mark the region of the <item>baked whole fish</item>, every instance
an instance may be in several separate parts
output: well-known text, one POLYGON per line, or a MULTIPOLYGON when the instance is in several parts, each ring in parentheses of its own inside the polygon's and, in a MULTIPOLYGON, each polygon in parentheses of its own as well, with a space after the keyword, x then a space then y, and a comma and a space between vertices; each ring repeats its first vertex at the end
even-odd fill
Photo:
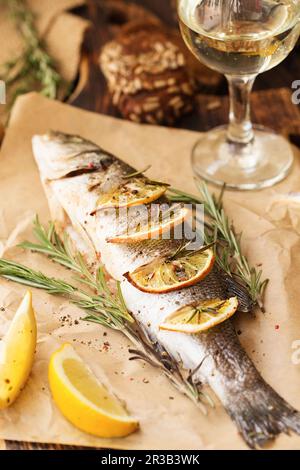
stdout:
MULTIPOLYGON (((102 261, 108 273, 115 279, 121 281, 121 289, 128 309, 145 332, 187 370, 195 370, 201 364, 196 373, 194 379, 210 386, 217 395, 249 447, 254 448, 260 447, 280 433, 293 431, 300 434, 300 414, 282 398, 264 381, 240 344, 232 323, 228 320, 202 333, 195 335, 160 330, 159 326, 165 318, 179 308, 203 299, 226 299, 233 295, 238 297, 240 311, 250 311, 252 306, 248 294, 232 280, 224 275, 215 266, 206 277, 195 285, 169 293, 155 294, 143 292, 135 287, 123 275, 177 248, 179 240, 147 240, 131 243, 111 243, 107 240, 116 235, 117 226, 109 210, 98 211, 99 200, 116 189, 125 185, 126 177, 134 174, 134 169, 94 144, 80 137, 55 132, 33 137, 33 152, 38 165, 53 219, 59 232, 68 231, 77 245, 79 251, 85 250, 91 262, 96 262, 96 254, 100 253, 102 261)), ((164 201, 161 195, 159 202, 164 201)))

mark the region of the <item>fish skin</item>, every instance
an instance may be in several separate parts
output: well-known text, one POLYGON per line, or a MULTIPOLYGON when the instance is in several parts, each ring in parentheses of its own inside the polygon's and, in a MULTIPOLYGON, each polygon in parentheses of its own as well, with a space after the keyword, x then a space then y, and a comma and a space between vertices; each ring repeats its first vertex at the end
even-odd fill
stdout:
MULTIPOLYGON (((117 229, 107 213, 90 216, 98 198, 97 191, 89 191, 91 180, 96 178, 105 190, 118 182, 123 172, 131 172, 131 168, 114 157, 108 169, 101 168, 90 174, 81 174, 70 176, 71 160, 62 157, 76 152, 76 138, 59 133, 45 136, 34 136, 33 141, 33 150, 50 203, 54 220, 61 217, 62 211, 68 215, 62 220, 55 220, 62 225, 72 224, 75 230, 80 226, 80 232, 84 232, 90 241, 90 259, 95 262, 95 252, 101 253, 101 259, 110 275, 121 282, 121 289, 127 306, 139 324, 151 338, 169 352, 171 356, 188 370, 195 370, 202 364, 195 374, 194 380, 208 384, 216 394, 234 422, 243 438, 250 448, 259 448, 282 432, 294 431, 300 435, 300 414, 273 390, 263 379, 242 347, 230 320, 198 335, 190 335, 159 330, 159 325, 165 317, 175 310, 196 300, 214 298, 227 298, 233 294, 239 298, 240 311, 250 311, 252 302, 244 288, 236 283, 234 279, 223 273, 215 266, 208 276, 196 285, 166 294, 150 294, 139 291, 124 278, 123 274, 153 260, 156 255, 173 250, 175 241, 147 241, 132 245, 107 243, 106 238, 117 229), (55 174, 56 164, 65 177, 51 179, 48 168, 52 165, 51 171, 55 174), (107 176, 107 172, 112 170, 116 172, 111 183, 107 176), (66 168, 61 164, 64 160, 66 168)), ((94 144, 80 139, 79 146, 84 165, 90 156, 89 151, 94 144), (83 154, 86 147, 87 155, 83 154)))
MULTIPOLYGON (((132 167, 121 161, 116 159, 112 154, 103 150, 95 144, 76 135, 71 135, 53 131, 50 132, 34 140, 34 144, 40 170, 43 174, 47 175, 47 179, 54 180, 87 172, 94 173, 96 169, 102 176, 101 185, 104 193, 110 191, 121 182, 123 176, 134 171, 132 167), (47 152, 48 157, 46 160, 38 156, 43 152, 47 152), (61 155, 62 145, 65 153, 61 155), (111 164, 113 166, 110 170, 111 164)), ((91 186, 93 185, 93 181, 91 181, 91 186)))

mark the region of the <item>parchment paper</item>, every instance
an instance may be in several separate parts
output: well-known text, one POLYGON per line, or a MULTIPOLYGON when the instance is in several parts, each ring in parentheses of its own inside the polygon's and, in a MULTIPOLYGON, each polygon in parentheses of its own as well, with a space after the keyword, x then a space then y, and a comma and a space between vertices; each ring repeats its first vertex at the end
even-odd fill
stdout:
MULTIPOLYGON (((205 416, 187 399, 176 392, 160 374, 150 366, 128 361, 127 342, 120 334, 109 331, 105 337, 103 327, 82 322, 73 322, 83 314, 63 300, 34 289, 34 304, 38 321, 38 344, 34 366, 28 383, 21 395, 12 407, 0 413, 0 438, 18 440, 139 449, 246 449, 235 427, 215 396, 216 407, 205 416), (141 430, 125 439, 103 440, 94 438, 77 430, 62 417, 50 397, 47 381, 47 367, 50 354, 64 341, 70 341, 99 377, 105 375, 118 395, 127 402, 128 409, 140 419, 141 430), (68 315, 73 318, 62 322, 60 318, 68 315)), ((52 102, 34 93, 20 98, 14 109, 0 155, 0 225, 1 255, 18 261, 56 276, 68 277, 67 272, 37 255, 28 254, 13 246, 20 241, 31 237, 31 219, 36 212, 44 223, 49 219, 48 208, 31 151, 31 138, 34 133, 42 133, 52 129, 79 134, 96 142, 140 169, 151 163, 150 176, 167 181, 175 186, 191 192, 193 183, 189 157, 191 148, 198 137, 197 133, 134 124, 82 111, 57 102, 52 102)), ((293 342, 300 339, 300 269, 300 204, 281 201, 280 195, 300 190, 300 171, 298 151, 292 175, 284 182, 271 189, 252 193, 227 193, 225 203, 228 214, 234 218, 236 229, 243 231, 243 247, 252 263, 261 265, 265 276, 271 279, 266 298, 266 314, 257 313, 256 318, 240 313, 235 319, 241 342, 267 381, 289 402, 300 410, 300 352, 292 348, 293 342)), ((0 280, 0 308, 0 336, 4 334, 25 288, 15 284, 0 280)), ((279 436, 272 448, 279 449, 300 449, 300 436, 279 436)))
MULTIPOLYGON (((48 52, 54 60, 57 69, 64 80, 68 83, 75 79, 77 73, 80 55, 80 49, 84 33, 90 22, 70 13, 66 13, 69 9, 77 7, 85 3, 85 0, 28 0, 28 5, 35 14, 35 23, 40 36, 44 41, 48 52)), ((23 41, 21 36, 14 23, 9 16, 9 10, 2 1, 0 7, 0 74, 2 69, 3 64, 17 57, 22 53, 23 41)), ((5 120, 6 114, 2 106, 0 109, 0 120, 5 120)), ((62 84, 60 94, 62 97, 67 88, 66 84, 62 84)))

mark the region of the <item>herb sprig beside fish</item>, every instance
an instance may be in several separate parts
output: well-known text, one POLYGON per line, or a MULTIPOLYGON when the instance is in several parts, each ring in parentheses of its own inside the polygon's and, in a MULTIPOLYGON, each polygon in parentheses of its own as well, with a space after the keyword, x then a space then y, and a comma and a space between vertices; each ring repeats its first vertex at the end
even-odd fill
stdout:
POLYGON ((26 0, 0 0, 9 10, 11 18, 20 34, 23 45, 21 54, 13 58, 4 64, 3 71, 1 69, 1 78, 5 81, 8 88, 11 89, 9 107, 10 109, 18 96, 38 88, 41 93, 45 96, 53 99, 57 98, 59 86, 64 82, 62 78, 56 69, 54 62, 46 50, 42 40, 38 37, 38 33, 35 24, 36 17, 29 7, 26 0))
POLYGON ((221 192, 219 198, 217 198, 209 192, 207 185, 203 182, 195 182, 200 192, 201 197, 194 196, 173 188, 169 188, 168 198, 172 201, 177 202, 197 204, 203 204, 204 206, 206 221, 204 235, 206 243, 219 242, 215 244, 216 258, 217 262, 222 270, 232 277, 236 277, 247 289, 254 303, 259 305, 263 311, 263 296, 269 279, 262 279, 262 270, 258 270, 250 264, 246 256, 243 254, 241 246, 241 235, 237 235, 234 228, 225 212, 222 202, 225 186, 221 192))
POLYGON ((63 240, 57 235, 53 222, 47 227, 42 226, 37 216, 33 225, 33 232, 37 242, 24 242, 18 245, 22 248, 45 255, 52 261, 61 265, 75 273, 75 280, 88 289, 80 288, 63 280, 50 277, 23 265, 10 260, 0 259, 0 276, 8 280, 32 287, 44 290, 50 294, 63 296, 76 306, 88 312, 82 320, 98 324, 119 331, 127 337, 133 346, 129 351, 131 355, 130 360, 142 360, 161 371, 179 392, 184 394, 196 404, 206 414, 206 403, 213 407, 213 403, 208 395, 203 392, 200 385, 193 382, 193 370, 185 375, 174 359, 161 347, 157 348, 133 320, 125 304, 120 287, 120 283, 116 281, 116 289, 114 293, 106 280, 105 270, 99 265, 94 275, 90 272, 82 256, 79 252, 74 253, 69 239, 66 233, 63 240))

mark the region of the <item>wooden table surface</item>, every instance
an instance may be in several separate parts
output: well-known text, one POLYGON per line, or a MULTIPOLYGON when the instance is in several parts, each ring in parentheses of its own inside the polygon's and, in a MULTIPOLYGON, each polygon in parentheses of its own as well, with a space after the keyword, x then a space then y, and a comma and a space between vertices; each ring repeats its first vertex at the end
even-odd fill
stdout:
MULTIPOLYGON (((99 52, 103 44, 113 37, 120 26, 127 19, 121 15, 117 15, 109 8, 110 0, 87 0, 87 5, 74 11, 75 14, 88 18, 91 22, 91 28, 87 31, 82 50, 79 76, 74 86, 74 91, 69 101, 74 105, 85 109, 113 116, 120 117, 118 111, 112 106, 110 97, 106 87, 105 80, 98 67, 98 60, 99 52)), ((292 91, 291 85, 294 80, 300 79, 300 61, 299 54, 300 46, 298 46, 283 63, 274 69, 259 76, 256 81, 252 97, 253 109, 252 113, 253 121, 270 127, 289 136, 294 143, 299 145, 300 139, 300 114, 299 107, 293 104, 291 99, 292 91)), ((212 90, 203 89, 196 98, 195 111, 178 122, 176 127, 202 131, 206 131, 213 126, 226 123, 228 115, 228 105, 226 81, 222 78, 216 87, 212 90)), ((160 17, 168 27, 176 28, 175 0, 136 0, 134 2, 147 8, 160 17)), ((77 447, 73 447, 48 444, 41 444, 0 440, 0 450, 11 450, 20 449, 25 450, 62 449, 81 449, 77 447)), ((118 1, 123 4, 127 2, 120 0, 111 0, 114 4, 118 1)))

